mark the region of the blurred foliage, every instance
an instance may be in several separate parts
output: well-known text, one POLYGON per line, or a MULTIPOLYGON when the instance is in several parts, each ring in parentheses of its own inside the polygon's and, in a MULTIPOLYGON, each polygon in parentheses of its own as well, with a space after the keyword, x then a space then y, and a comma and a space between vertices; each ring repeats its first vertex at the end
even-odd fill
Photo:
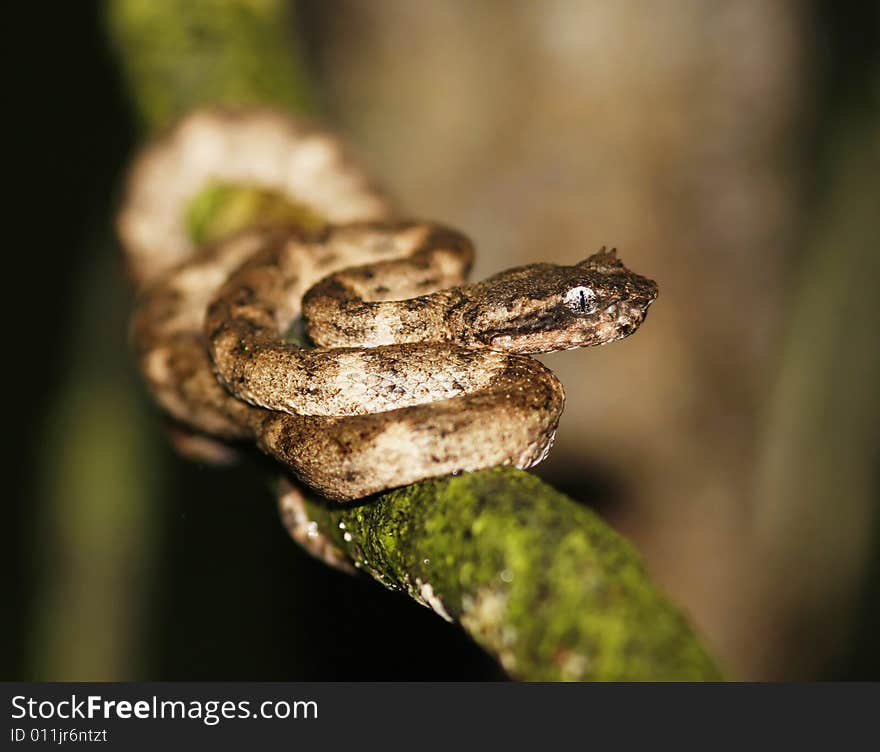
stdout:
POLYGON ((165 0, 112 0, 106 3, 110 39, 116 42, 131 98, 141 122, 150 130, 160 129, 182 113, 201 104, 247 106, 273 106, 299 111, 309 111, 313 100, 299 45, 290 43, 295 30, 289 4, 281 0, 165 0), (171 17, 179 19, 178 23, 168 24, 171 17))
POLYGON ((199 245, 214 241, 257 223, 263 226, 277 226, 290 225, 315 230, 326 224, 323 218, 304 205, 294 204, 277 192, 265 188, 214 183, 205 187, 193 198, 186 211, 186 223, 191 239, 199 245))

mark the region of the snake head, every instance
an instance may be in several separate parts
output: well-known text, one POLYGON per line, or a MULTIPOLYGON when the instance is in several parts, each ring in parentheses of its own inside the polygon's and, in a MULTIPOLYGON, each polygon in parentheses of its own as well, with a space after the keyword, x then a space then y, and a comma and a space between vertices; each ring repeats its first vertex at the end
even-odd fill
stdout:
POLYGON ((603 249, 574 266, 535 264, 508 270, 463 290, 465 300, 459 308, 456 326, 460 340, 470 346, 478 346, 518 353, 533 354, 609 343, 632 334, 641 324, 658 293, 657 283, 628 270, 618 258, 615 251, 603 249))

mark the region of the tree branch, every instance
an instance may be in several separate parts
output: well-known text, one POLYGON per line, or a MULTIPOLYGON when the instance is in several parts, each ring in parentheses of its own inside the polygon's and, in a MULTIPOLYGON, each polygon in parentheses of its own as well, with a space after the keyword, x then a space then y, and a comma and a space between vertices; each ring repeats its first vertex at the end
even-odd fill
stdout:
POLYGON ((306 505, 319 533, 330 537, 357 564, 386 587, 404 592, 447 619, 458 623, 514 677, 532 680, 708 680, 721 676, 684 619, 651 582, 635 549, 593 513, 527 472, 509 468, 495 469, 428 481, 386 493, 354 507, 310 501, 306 505))

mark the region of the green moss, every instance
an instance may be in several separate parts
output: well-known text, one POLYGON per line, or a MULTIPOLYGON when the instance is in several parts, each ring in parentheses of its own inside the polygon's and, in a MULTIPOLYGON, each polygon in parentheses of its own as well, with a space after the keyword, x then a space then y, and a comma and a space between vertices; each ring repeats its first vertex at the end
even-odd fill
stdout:
POLYGON ((112 0, 104 5, 111 40, 118 50, 129 93, 144 126, 149 130, 161 129, 187 111, 203 105, 238 107, 269 106, 299 111, 311 110, 314 98, 305 76, 297 45, 290 44, 290 34, 296 30, 289 3, 280 0, 112 0))
POLYGON ((318 229, 326 223, 323 217, 304 205, 292 202, 279 192, 257 186, 232 185, 223 183, 211 183, 196 194, 185 211, 185 221, 191 239, 198 245, 215 241, 245 228, 257 225, 266 226, 279 226, 288 225, 308 229, 318 229))
POLYGON ((533 680, 720 679, 720 674, 684 617, 651 582, 635 549, 594 514, 525 472, 506 467, 424 482, 388 493, 368 503, 351 508, 311 505, 324 530, 366 570, 381 573, 380 581, 388 587, 402 590, 423 601, 430 595, 450 617, 461 622, 475 640, 496 657, 512 676, 533 680))

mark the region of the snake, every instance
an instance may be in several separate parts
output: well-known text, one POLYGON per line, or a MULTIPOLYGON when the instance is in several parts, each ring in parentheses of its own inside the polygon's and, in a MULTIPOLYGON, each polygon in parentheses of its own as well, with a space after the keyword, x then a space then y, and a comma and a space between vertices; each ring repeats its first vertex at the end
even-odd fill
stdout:
POLYGON ((438 222, 401 217, 338 137, 302 120, 279 112, 206 110, 192 113, 142 150, 130 169, 116 225, 137 295, 130 336, 148 391, 185 438, 179 445, 197 457, 239 442, 253 443, 300 481, 334 502, 346 502, 430 478, 499 466, 532 467, 548 456, 566 400, 561 382, 534 354, 609 344, 630 335, 640 327, 658 293, 657 283, 628 269, 613 250, 603 249, 572 265, 537 263, 506 270, 478 282, 466 282, 475 254, 468 236, 438 222), (206 184, 252 185, 280 196, 310 222, 281 221, 250 226, 205 244, 196 243, 186 225, 186 210, 206 184))

